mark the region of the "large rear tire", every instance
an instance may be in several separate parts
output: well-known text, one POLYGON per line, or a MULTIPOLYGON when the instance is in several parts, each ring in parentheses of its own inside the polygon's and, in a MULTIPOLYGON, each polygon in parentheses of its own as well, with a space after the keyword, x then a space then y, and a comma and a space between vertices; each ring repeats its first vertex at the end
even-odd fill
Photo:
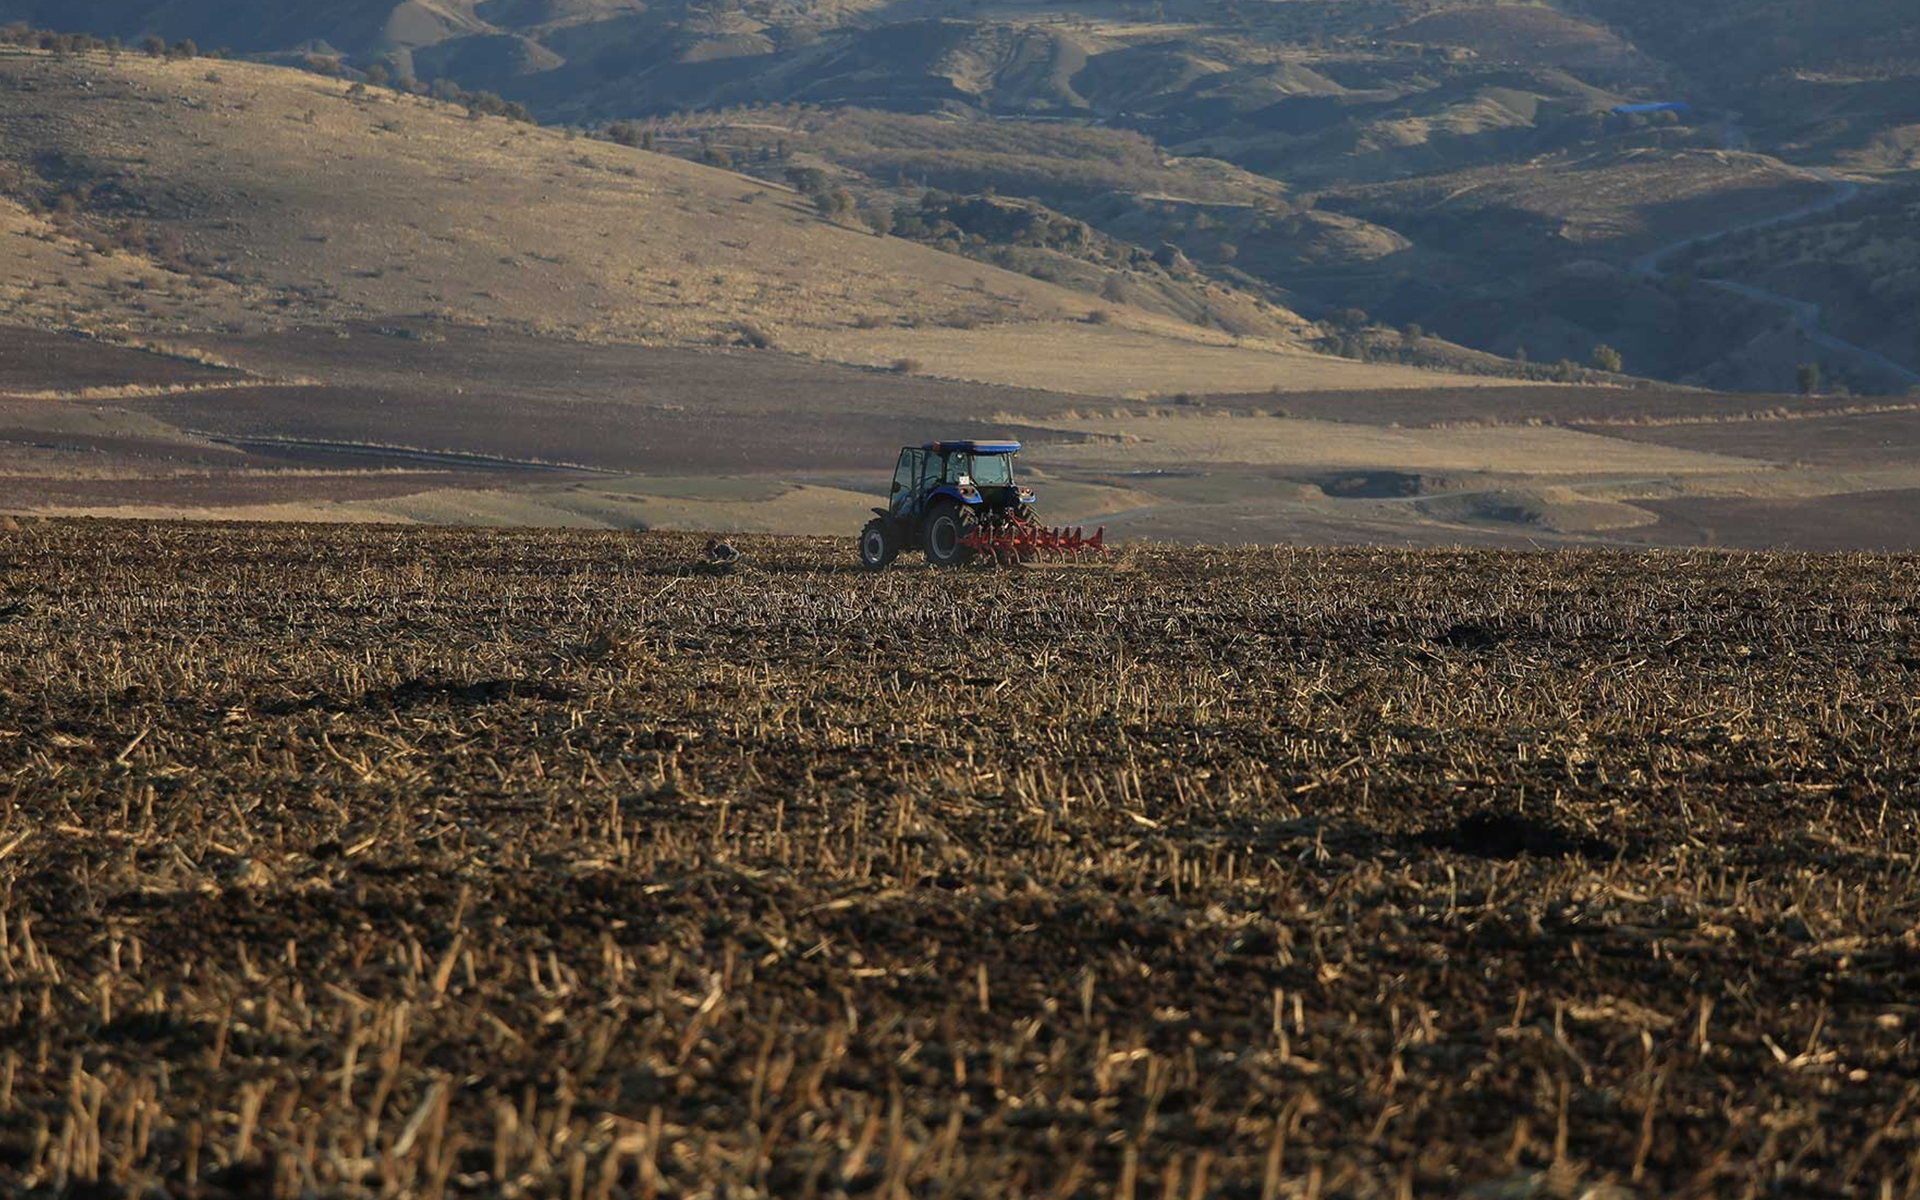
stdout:
POLYGON ((927 518, 924 528, 924 551, 927 561, 936 566, 945 567, 960 566, 971 559, 973 551, 961 542, 971 524, 970 515, 954 503, 943 503, 927 518))
POLYGON ((877 571, 883 569, 893 561, 899 550, 899 543, 886 521, 876 518, 865 526, 859 540, 859 552, 862 565, 871 570, 877 571))

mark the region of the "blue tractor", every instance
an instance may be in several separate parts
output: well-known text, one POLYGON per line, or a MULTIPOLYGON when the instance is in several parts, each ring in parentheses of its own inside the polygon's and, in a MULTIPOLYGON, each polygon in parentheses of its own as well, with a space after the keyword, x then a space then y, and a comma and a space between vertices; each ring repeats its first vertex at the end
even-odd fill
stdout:
POLYGON ((930 564, 955 567, 970 560, 977 553, 1039 528, 1033 516, 1034 492, 1016 483, 1012 468, 1021 444, 1011 441, 939 441, 901 449, 886 508, 873 508, 875 515, 861 533, 859 548, 862 564, 873 571, 888 566, 902 549, 920 548, 930 564))

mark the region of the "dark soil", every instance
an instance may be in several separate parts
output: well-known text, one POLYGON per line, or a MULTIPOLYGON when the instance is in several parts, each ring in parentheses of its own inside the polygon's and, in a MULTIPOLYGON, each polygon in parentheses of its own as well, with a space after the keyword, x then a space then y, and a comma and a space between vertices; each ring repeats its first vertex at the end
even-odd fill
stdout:
POLYGON ((850 541, 738 539, 742 568, 706 577, 701 536, 25 521, 0 531, 0 1056, 0 1192, 72 1195, 1395 1197, 1477 1195, 1900 1196, 1920 1144, 1912 1091, 1920 964, 1914 945, 1920 560, 1858 557, 1136 549, 1113 571, 855 570, 850 541))

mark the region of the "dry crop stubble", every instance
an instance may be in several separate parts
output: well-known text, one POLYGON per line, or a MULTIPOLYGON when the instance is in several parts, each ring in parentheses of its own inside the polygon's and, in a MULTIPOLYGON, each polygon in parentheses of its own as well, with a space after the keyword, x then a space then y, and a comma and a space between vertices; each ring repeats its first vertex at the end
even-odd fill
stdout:
POLYGON ((1614 1182, 1649 1195, 1900 1193, 1915 1183, 1913 868, 1920 562, 1873 557, 1138 549, 1125 572, 856 571, 843 541, 744 539, 749 566, 731 577, 694 575, 698 536, 30 522, 0 533, 7 591, 0 621, 0 1180, 10 1189, 169 1187, 181 1194, 1352 1196, 1441 1194, 1542 1173, 1539 1187, 1614 1182))

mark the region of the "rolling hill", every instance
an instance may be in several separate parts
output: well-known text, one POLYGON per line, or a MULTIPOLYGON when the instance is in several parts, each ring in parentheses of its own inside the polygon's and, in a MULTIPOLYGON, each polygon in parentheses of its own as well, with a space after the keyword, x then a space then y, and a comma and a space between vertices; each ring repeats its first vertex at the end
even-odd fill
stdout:
POLYGON ((1581 9, 1380 2, 1087 15, 1003 4, 959 20, 925 6, 699 10, 585 4, 356 7, 315 25, 317 10, 103 9, 128 35, 218 16, 252 62, 0 31, 0 507, 15 511, 837 531, 856 523, 896 446, 938 432, 1017 435, 1051 517, 1174 539, 1609 544, 1908 545, 1920 532, 1883 519, 1920 488, 1906 327, 1877 318, 1875 297, 1912 290, 1891 164, 1846 177, 1768 152, 1766 126, 1708 106, 1631 28, 1581 9), (1791 388, 1809 360, 1860 397, 1729 396, 1660 387, 1621 372, 1765 394, 1791 388), (581 76, 598 51, 648 40, 676 65, 661 74, 631 55, 581 76), (1687 112, 1615 113, 1627 100, 1687 94, 1687 112), (656 84, 707 109, 649 112, 656 84), (1836 238, 1846 277, 1818 268, 1836 238))
MULTIPOLYGON (((1179 0, 1120 8, 1024 1, 962 8, 919 0, 854 0, 798 6, 755 0, 696 5, 687 0, 387 0, 243 7, 192 0, 105 0, 80 15, 45 0, 0 0, 0 14, 135 40, 157 35, 454 98, 465 88, 496 92, 546 121, 780 182, 794 169, 824 169, 876 228, 931 189, 1035 202, 1151 256, 1183 255, 1193 274, 1143 287, 1008 244, 958 246, 976 260, 1245 336, 1270 336, 1234 302, 1213 305, 1205 289, 1218 286, 1323 323, 1354 309, 1495 355, 1587 361, 1599 344, 1631 343, 1631 368, 1670 380, 1784 387, 1743 347, 1768 334, 1780 309, 1717 289, 1647 292, 1629 277, 1604 305, 1633 315, 1597 321, 1590 288, 1565 286, 1597 262, 1632 276, 1639 231, 1655 246, 1695 235, 1695 209, 1794 211, 1811 170, 1836 169, 1871 179, 1910 169, 1920 142, 1920 52, 1898 6, 1867 0, 1668 5, 1636 0, 1470 3, 1452 0, 1306 0, 1260 5, 1179 0), (1588 193, 1573 237, 1535 220, 1572 184, 1588 193), (1395 193, 1444 198, 1440 209, 1381 202, 1395 193), (1615 110, 1661 100, 1684 106, 1648 115, 1615 110), (1627 232, 1597 246, 1593 228, 1627 232), (1482 187, 1512 203, 1482 203, 1482 187)), ((1899 372, 1855 370, 1862 386, 1885 387, 1899 372)))
POLYGON ((1282 308, 1212 288, 1238 315, 1238 334, 1083 294, 823 216, 789 188, 659 154, 573 137, 405 94, 253 63, 167 62, 136 55, 52 56, 24 51, 0 59, 0 161, 6 162, 4 220, 20 234, 22 265, 3 285, 17 315, 49 323, 154 336, 407 315, 571 337, 648 343, 767 346, 884 366, 914 357, 923 341, 954 376, 1013 382, 1055 353, 1054 342, 1111 343, 1124 367, 1086 379, 1085 390, 1120 393, 1265 385, 1302 370, 1319 382, 1348 372, 1365 385, 1392 373, 1306 353, 1309 324, 1282 308))

